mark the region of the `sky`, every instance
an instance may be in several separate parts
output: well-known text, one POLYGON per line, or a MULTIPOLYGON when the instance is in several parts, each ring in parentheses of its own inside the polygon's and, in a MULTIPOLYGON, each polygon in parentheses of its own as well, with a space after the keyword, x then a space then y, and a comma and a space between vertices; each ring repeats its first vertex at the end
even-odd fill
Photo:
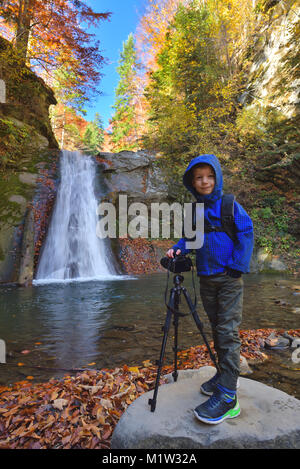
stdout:
POLYGON ((96 112, 100 113, 104 127, 106 129, 112 116, 113 110, 111 107, 114 103, 114 92, 117 86, 119 80, 119 76, 116 70, 123 44, 127 40, 129 33, 135 33, 140 17, 142 16, 145 8, 146 0, 88 0, 87 4, 89 4, 95 12, 112 12, 110 19, 100 22, 97 28, 90 28, 89 31, 95 34, 100 43, 100 49, 107 62, 102 68, 101 73, 104 75, 99 84, 99 89, 103 94, 96 97, 92 103, 84 105, 87 111, 87 115, 83 117, 88 121, 92 121, 96 112))

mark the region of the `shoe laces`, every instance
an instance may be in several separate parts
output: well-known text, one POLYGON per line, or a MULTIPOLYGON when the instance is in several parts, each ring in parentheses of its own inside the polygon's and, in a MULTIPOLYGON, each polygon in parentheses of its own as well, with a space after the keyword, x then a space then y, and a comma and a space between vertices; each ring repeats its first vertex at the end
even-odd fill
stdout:
POLYGON ((220 396, 216 394, 213 394, 209 399, 209 403, 211 407, 214 407, 220 403, 220 396))
POLYGON ((218 391, 211 396, 209 400, 209 404, 211 407, 215 407, 220 404, 221 401, 230 402, 231 402, 235 399, 234 398, 232 399, 229 395, 225 394, 220 391, 218 391))

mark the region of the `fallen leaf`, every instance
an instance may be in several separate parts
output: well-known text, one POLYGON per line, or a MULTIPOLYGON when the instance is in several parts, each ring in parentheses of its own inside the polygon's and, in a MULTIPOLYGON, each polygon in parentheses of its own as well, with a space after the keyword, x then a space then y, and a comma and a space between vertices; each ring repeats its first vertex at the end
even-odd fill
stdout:
POLYGON ((61 410, 67 405, 69 401, 65 399, 55 399, 53 403, 52 404, 53 407, 57 409, 61 410))
POLYGON ((56 391, 54 391, 51 395, 50 400, 52 401, 56 400, 58 396, 58 392, 56 391))
POLYGON ((110 430, 109 428, 102 436, 103 439, 105 440, 109 438, 112 432, 111 428, 110 430))
POLYGON ((150 360, 147 360, 142 362, 145 368, 146 367, 151 367, 152 366, 152 362, 151 364, 150 360))
POLYGON ((100 399, 100 404, 106 409, 112 408, 113 406, 111 401, 107 399, 102 399, 104 398, 100 399))

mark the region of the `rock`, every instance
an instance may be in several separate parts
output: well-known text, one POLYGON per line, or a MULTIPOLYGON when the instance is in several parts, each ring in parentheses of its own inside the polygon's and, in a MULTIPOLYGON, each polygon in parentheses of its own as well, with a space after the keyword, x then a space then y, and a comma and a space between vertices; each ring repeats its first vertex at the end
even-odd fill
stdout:
POLYGON ((294 307, 296 308, 292 308, 292 312, 296 314, 300 314, 300 307, 294 307))
POLYGON ((247 375, 252 373, 252 371, 248 363, 246 358, 245 357, 241 355, 240 358, 240 375, 247 375))
POLYGON ((280 261, 280 260, 273 257, 271 260, 270 264, 270 268, 273 270, 278 271, 283 271, 287 270, 287 267, 283 261, 280 261))
POLYGON ((118 153, 99 152, 98 156, 101 162, 105 164, 103 171, 105 173, 114 171, 119 173, 131 171, 149 166, 149 159, 154 159, 146 153, 142 151, 135 152, 133 151, 122 151, 118 153))
POLYGON ((36 174, 28 173, 24 172, 19 174, 19 179, 22 183, 35 186, 36 185, 36 181, 38 177, 38 175, 36 174))
POLYGON ((275 303, 280 305, 282 306, 286 306, 291 304, 283 300, 277 299, 273 301, 275 302, 275 303))
POLYGON ((22 244, 20 265, 19 278, 18 280, 20 285, 29 286, 32 282, 34 271, 34 232, 35 234, 34 225, 34 213, 32 209, 28 209, 25 219, 23 239, 22 244))
POLYGON ((23 167, 23 171, 17 174, 12 173, 6 181, 6 190, 3 195, 2 200, 2 208, 0 211, 0 284, 6 283, 21 284, 25 286, 31 284, 33 276, 35 257, 38 252, 38 244, 42 230, 46 230, 47 224, 44 222, 49 219, 49 209, 55 193, 55 183, 57 176, 55 162, 58 157, 58 152, 54 151, 41 154, 42 161, 36 163, 33 167, 34 173, 25 172, 26 166, 23 167), (43 170, 51 161, 51 169, 47 169, 47 179, 43 170), (41 177, 45 181, 41 183, 37 183, 41 177))
POLYGON ((165 179, 160 169, 152 165, 149 169, 147 181, 146 185, 145 196, 148 199, 154 200, 158 202, 162 202, 164 198, 168 197, 168 187, 165 179))
POLYGON ((112 449, 176 449, 245 448, 300 448, 300 401, 293 397, 283 392, 253 380, 240 377, 240 387, 238 393, 241 410, 240 416, 235 419, 229 419, 218 425, 209 425, 199 422, 195 417, 193 411, 195 407, 205 401, 208 397, 203 395, 199 392, 200 384, 210 378, 216 372, 213 367, 206 366, 196 370, 189 370, 179 371, 178 381, 165 384, 160 386, 157 398, 156 412, 151 412, 148 403, 148 399, 153 397, 153 391, 143 394, 131 404, 122 416, 113 433, 111 443, 112 449))
POLYGON ((18 204, 24 209, 26 208, 27 202, 27 201, 23 196, 19 195, 13 195, 8 198, 9 203, 10 202, 14 202, 18 204))
POLYGON ((288 269, 285 263, 280 259, 276 256, 271 255, 265 248, 260 248, 255 250, 252 257, 251 262, 250 268, 251 272, 275 271, 282 272, 288 269))
POLYGON ((291 346, 295 338, 296 337, 291 336, 286 330, 283 334, 282 332, 282 337, 283 337, 289 340, 289 345, 291 346))
POLYGON ((168 187, 161 170, 157 167, 155 155, 150 154, 141 150, 137 152, 129 151, 122 151, 118 153, 107 153, 101 152, 97 155, 96 159, 101 165, 106 184, 110 195, 110 198, 113 202, 119 193, 128 195, 128 202, 136 201, 146 203, 168 201, 169 196, 168 191, 168 187))
POLYGON ((272 349, 285 349, 289 347, 290 345, 290 341, 288 338, 280 336, 277 336, 273 333, 271 333, 269 337, 265 340, 265 348, 272 349))
POLYGON ((291 346, 291 348, 295 348, 300 347, 300 338, 295 338, 292 343, 291 346))

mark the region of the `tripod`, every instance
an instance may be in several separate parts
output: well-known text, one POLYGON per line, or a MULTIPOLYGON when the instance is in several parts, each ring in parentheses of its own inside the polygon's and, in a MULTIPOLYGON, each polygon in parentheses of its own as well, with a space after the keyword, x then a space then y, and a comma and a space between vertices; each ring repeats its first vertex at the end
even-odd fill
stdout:
POLYGON ((217 370, 219 371, 219 367, 216 361, 216 359, 210 347, 204 332, 202 323, 195 309, 196 305, 196 300, 194 306, 185 287, 181 286, 184 279, 183 275, 176 274, 173 279, 174 287, 171 289, 169 302, 167 305, 167 314, 165 323, 162 329, 164 333, 159 360, 155 363, 158 365, 157 374, 153 398, 148 400, 148 403, 151 407, 151 412, 155 412, 159 384, 166 344, 172 316, 174 316, 173 325, 174 323, 174 345, 173 349, 174 353, 174 371, 172 375, 176 383, 178 375, 177 366, 178 340, 178 334, 179 318, 188 315, 189 313, 185 314, 181 313, 178 309, 182 292, 195 322, 201 334, 210 356, 217 370))

